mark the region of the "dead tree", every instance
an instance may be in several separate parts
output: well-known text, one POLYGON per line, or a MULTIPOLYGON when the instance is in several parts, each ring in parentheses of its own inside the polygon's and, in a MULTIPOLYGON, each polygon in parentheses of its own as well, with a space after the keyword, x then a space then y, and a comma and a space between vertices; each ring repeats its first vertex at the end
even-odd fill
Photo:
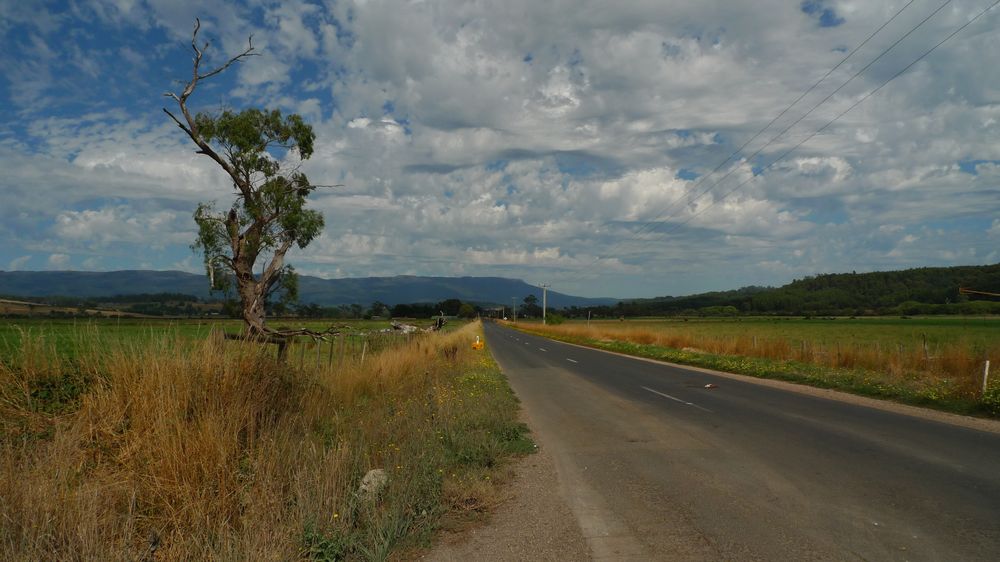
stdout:
POLYGON ((306 208, 306 198, 319 186, 312 184, 295 164, 288 170, 282 170, 282 157, 292 156, 301 162, 312 156, 315 133, 298 114, 283 116, 280 111, 252 108, 236 112, 226 109, 217 114, 191 113, 188 102, 201 82, 219 74, 234 64, 255 55, 251 36, 245 50, 214 69, 203 71, 201 64, 208 43, 198 44, 200 20, 196 20, 190 44, 194 52, 192 74, 180 94, 169 92, 164 95, 176 101, 180 116, 164 108, 165 112, 197 147, 196 153, 209 157, 228 175, 233 187, 234 199, 228 211, 217 211, 212 203, 201 203, 193 215, 199 230, 193 248, 201 251, 213 289, 225 290, 234 280, 241 304, 244 327, 242 338, 277 343, 282 350, 289 337, 300 335, 322 337, 335 331, 319 332, 308 330, 275 330, 265 324, 266 304, 274 295, 292 301, 297 297, 297 277, 293 268, 285 263, 285 254, 294 245, 304 249, 321 231, 324 223, 320 212, 306 208))

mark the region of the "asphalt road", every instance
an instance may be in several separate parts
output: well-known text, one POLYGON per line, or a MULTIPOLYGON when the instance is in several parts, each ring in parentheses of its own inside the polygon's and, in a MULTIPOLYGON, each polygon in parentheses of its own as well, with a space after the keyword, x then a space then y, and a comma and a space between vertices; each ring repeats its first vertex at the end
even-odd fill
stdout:
POLYGON ((624 560, 1000 560, 1000 435, 872 408, 568 345, 485 323, 487 345, 510 380, 535 431, 536 440, 554 456, 561 491, 581 527, 595 559, 624 560))

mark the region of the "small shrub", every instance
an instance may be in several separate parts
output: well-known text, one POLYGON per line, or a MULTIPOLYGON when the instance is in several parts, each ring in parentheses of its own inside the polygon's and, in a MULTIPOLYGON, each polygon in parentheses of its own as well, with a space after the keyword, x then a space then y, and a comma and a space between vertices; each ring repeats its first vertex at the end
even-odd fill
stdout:
POLYGON ((988 412, 995 416, 1000 416, 1000 385, 994 384, 989 386, 983 394, 981 401, 988 412))
POLYGON ((547 324, 552 325, 559 325, 563 324, 567 319, 561 315, 555 313, 546 315, 546 320, 547 324))

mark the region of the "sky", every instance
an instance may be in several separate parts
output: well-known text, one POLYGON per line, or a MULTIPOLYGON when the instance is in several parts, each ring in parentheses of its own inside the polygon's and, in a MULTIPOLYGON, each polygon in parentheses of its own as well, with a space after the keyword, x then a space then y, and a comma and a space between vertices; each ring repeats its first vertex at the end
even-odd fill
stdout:
POLYGON ((1000 7, 993 8, 921 60, 917 59, 996 0, 757 0, 749 3, 723 0, 285 1, 106 0, 59 2, 0 0, 0 268, 4 270, 64 270, 173 269, 202 273, 201 257, 190 249, 197 229, 191 216, 199 202, 215 201, 225 209, 234 200, 231 182, 163 113, 191 73, 191 32, 198 16, 209 67, 245 50, 249 35, 258 54, 201 83, 188 104, 200 111, 265 107, 301 114, 316 132, 315 152, 302 168, 319 188, 310 203, 326 217, 324 233, 306 248, 288 254, 299 273, 330 278, 397 275, 504 276, 582 296, 647 297, 780 284, 821 273, 1000 262, 1000 79, 994 56, 1000 49, 1000 7))

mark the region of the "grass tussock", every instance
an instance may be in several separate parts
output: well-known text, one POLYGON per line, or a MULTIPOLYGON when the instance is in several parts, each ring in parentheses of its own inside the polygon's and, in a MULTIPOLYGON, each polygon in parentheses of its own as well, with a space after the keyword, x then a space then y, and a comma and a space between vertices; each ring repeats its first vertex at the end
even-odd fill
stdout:
POLYGON ((27 338, 15 358, 0 363, 0 558, 7 560, 74 559, 188 560, 386 559, 392 551, 423 542, 449 511, 477 512, 495 503, 506 457, 532 448, 515 416, 516 400, 487 353, 470 350, 478 328, 473 324, 451 333, 424 337, 364 358, 354 356, 333 364, 277 364, 271 354, 254 346, 165 338, 151 343, 85 350, 66 361, 42 343, 27 338), (384 469, 389 479, 376 497, 357 493, 362 476, 374 467, 384 469))
POLYGON ((931 346, 926 343, 906 346, 879 341, 851 344, 755 335, 751 332, 740 335, 713 335, 677 327, 619 324, 565 324, 553 326, 522 324, 519 328, 559 339, 637 355, 751 375, 789 380, 955 411, 1000 415, 1000 376, 983 392, 982 379, 984 357, 1000 358, 1000 339, 985 346, 956 341, 931 346))

